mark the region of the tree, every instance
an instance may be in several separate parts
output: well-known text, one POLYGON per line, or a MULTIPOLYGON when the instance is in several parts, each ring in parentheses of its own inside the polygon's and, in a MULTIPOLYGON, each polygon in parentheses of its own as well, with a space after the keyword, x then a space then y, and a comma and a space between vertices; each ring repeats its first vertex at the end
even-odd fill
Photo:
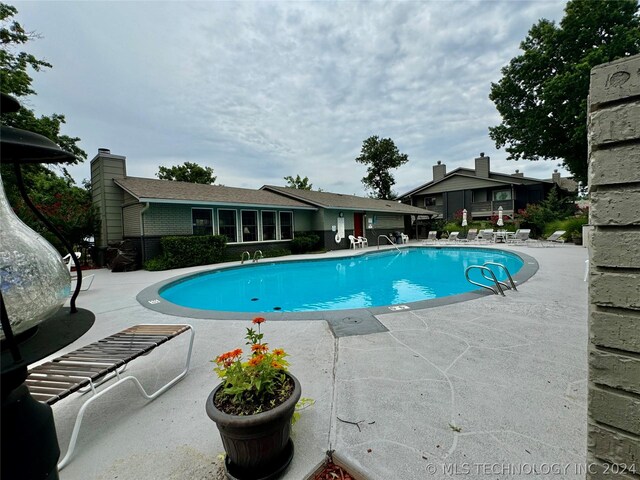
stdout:
POLYGON ((394 199, 397 195, 390 189, 395 183, 395 179, 389 170, 393 168, 397 168, 408 162, 408 156, 399 152, 391 138, 381 139, 377 136, 372 136, 365 140, 362 147, 360 156, 355 159, 356 162, 368 165, 367 171, 367 175, 361 179, 366 188, 372 190, 371 197, 381 199, 394 199))
POLYGON ((160 166, 157 174, 156 175, 159 179, 204 184, 213 184, 216 180, 217 177, 213 175, 214 171, 211 167, 203 167, 195 163, 189 162, 184 162, 184 164, 168 167, 160 166))
POLYGON ((505 146, 511 160, 561 159, 577 181, 587 182, 587 100, 591 67, 623 57, 640 53, 640 20, 637 0, 570 0, 565 7, 565 14, 558 27, 554 22, 543 19, 533 26, 520 46, 524 53, 514 58, 502 70, 502 77, 498 83, 492 83, 489 97, 495 104, 502 117, 502 123, 488 130, 498 149, 505 146))
MULTIPOLYGON (((39 37, 36 33, 25 31, 23 27, 16 21, 11 18, 17 14, 17 8, 0 2, 0 88, 2 92, 18 98, 25 97, 36 93, 31 86, 33 80, 29 73, 29 68, 36 72, 40 71, 45 68, 52 68, 51 64, 25 52, 14 53, 13 49, 39 37)), ((27 130, 40 134, 50 139, 63 149, 73 154, 77 159, 73 163, 77 163, 88 156, 78 145, 79 138, 60 134, 61 125, 65 123, 65 116, 55 113, 49 116, 43 116, 37 117, 34 111, 23 106, 17 113, 0 113, 0 124, 27 130)))
POLYGON ((295 176, 297 177, 287 176, 283 179, 287 181, 287 187, 304 190, 312 190, 313 185, 309 182, 309 178, 306 176, 302 179, 299 174, 295 176))
MULTIPOLYGON (((62 168, 62 176, 58 175, 45 166, 37 164, 25 164, 21 168, 26 190, 32 201, 72 244, 79 245, 86 238, 96 234, 99 229, 99 217, 92 201, 89 189, 76 186, 66 170, 62 168)), ((30 70, 39 72, 46 68, 52 68, 51 64, 25 52, 15 52, 16 48, 39 37, 36 33, 26 31, 13 17, 17 14, 17 8, 0 2, 0 91, 19 99, 36 93, 32 87, 33 78, 29 75, 30 70)), ((0 113, 0 124, 27 130, 43 135, 76 157, 72 163, 77 163, 86 158, 86 154, 77 144, 81 139, 60 134, 61 125, 65 123, 65 116, 55 113, 49 116, 36 116, 34 111, 23 106, 17 113, 0 113)), ((27 207, 19 194, 12 165, 4 163, 0 165, 2 180, 8 201, 20 219, 33 229, 41 233, 60 250, 64 250, 58 240, 44 228, 27 207)))

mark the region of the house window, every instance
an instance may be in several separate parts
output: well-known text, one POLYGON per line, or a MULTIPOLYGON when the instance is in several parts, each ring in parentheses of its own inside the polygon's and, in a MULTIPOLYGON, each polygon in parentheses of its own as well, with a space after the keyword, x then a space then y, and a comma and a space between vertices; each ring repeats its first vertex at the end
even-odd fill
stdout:
POLYGON ((486 202, 487 200, 487 191, 485 190, 473 190, 472 193, 472 202, 475 203, 482 202, 486 202))
POLYGON ((293 223, 292 212, 280 212, 280 237, 282 240, 291 239, 293 238, 293 223))
POLYGON ((253 211, 243 210, 241 213, 242 226, 241 224, 242 232, 242 241, 245 242, 258 241, 257 228, 257 211, 253 211))
POLYGON ((273 211, 262 211, 262 237, 263 241, 276 240, 276 213, 273 211))
POLYGON ((498 190, 493 192, 493 201, 511 200, 512 198, 510 189, 506 190, 498 190))
POLYGON ((213 231, 212 210, 208 209, 192 208, 192 223, 193 235, 212 235, 213 231))
POLYGON ((426 207, 431 206, 435 206, 436 204, 436 197, 425 197, 424 200, 424 206, 426 207))
POLYGON ((226 236, 228 243, 232 243, 237 242, 237 219, 235 210, 218 210, 218 216, 219 234, 226 236))

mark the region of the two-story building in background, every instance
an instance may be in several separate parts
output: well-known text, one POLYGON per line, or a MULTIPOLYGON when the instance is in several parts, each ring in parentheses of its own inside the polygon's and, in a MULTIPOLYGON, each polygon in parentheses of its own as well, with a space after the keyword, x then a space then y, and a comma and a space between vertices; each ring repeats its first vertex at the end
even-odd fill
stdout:
POLYGON ((450 172, 446 172, 446 165, 439 161, 433 167, 433 179, 400 196, 402 202, 413 206, 425 208, 438 214, 436 218, 452 220, 457 212, 465 208, 472 219, 487 219, 497 214, 500 207, 503 207, 503 216, 511 218, 518 210, 526 208, 526 204, 534 204, 543 201, 555 185, 565 194, 576 191, 577 185, 571 178, 564 178, 555 170, 551 179, 545 180, 527 177, 517 170, 512 174, 497 173, 490 170, 490 158, 482 153, 475 159, 475 169, 458 168, 450 172))

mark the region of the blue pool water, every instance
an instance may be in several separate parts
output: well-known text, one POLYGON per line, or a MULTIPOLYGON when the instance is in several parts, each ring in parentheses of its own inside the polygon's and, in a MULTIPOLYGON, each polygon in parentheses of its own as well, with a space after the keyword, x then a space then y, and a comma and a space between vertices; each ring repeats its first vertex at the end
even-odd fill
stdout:
MULTIPOLYGON (((466 281, 464 273, 469 265, 480 265, 489 261, 505 264, 513 276, 524 264, 519 256, 504 251, 484 249, 446 248, 413 248, 373 253, 345 258, 271 263, 267 262, 208 272, 174 282, 162 288, 159 293, 162 298, 177 305, 198 309, 243 312, 294 312, 365 308, 401 304, 465 293, 479 288, 466 281)), ((499 280, 506 278, 501 271, 494 270, 499 280)), ((481 281, 481 274, 477 273, 470 278, 481 281)))

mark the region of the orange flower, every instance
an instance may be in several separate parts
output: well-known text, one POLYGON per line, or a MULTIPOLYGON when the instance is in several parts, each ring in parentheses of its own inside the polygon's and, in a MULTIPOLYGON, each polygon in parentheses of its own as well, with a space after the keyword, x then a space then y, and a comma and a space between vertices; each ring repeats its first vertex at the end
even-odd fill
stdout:
POLYGON ((265 322, 267 320, 263 317, 255 317, 252 321, 253 324, 257 324, 258 325, 265 322))
POLYGON ((255 356, 254 356, 248 361, 248 365, 253 367, 257 366, 261 363, 264 358, 264 355, 257 355, 255 356))
POLYGON ((228 366, 233 362, 235 358, 239 357, 242 353, 242 349, 235 349, 235 350, 224 353, 217 357, 216 362, 219 363, 224 363, 226 367, 227 366, 228 366))
POLYGON ((272 365, 272 367, 277 369, 281 369, 284 367, 281 364, 276 361, 273 361, 271 365, 272 365))
POLYGON ((279 348, 273 350, 273 354, 276 356, 281 356, 285 355, 285 351, 283 349, 279 348))
POLYGON ((252 352, 265 352, 269 350, 268 344, 253 344, 251 347, 252 352))

